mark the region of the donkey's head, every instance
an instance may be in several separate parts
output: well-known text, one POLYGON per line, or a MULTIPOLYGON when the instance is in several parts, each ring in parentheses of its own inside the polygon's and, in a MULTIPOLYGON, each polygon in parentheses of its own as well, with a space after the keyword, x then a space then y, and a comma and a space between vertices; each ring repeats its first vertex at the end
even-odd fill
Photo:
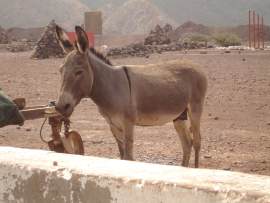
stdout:
POLYGON ((81 27, 77 26, 75 27, 76 35, 76 40, 73 45, 67 35, 63 29, 57 26, 56 29, 56 35, 59 43, 63 49, 68 54, 64 60, 64 64, 60 66, 61 80, 61 87, 58 100, 56 105, 56 109, 65 116, 70 116, 73 111, 75 106, 80 102, 82 98, 89 96, 92 86, 93 82, 93 74, 91 66, 88 59, 88 53, 89 44, 87 35, 81 27))

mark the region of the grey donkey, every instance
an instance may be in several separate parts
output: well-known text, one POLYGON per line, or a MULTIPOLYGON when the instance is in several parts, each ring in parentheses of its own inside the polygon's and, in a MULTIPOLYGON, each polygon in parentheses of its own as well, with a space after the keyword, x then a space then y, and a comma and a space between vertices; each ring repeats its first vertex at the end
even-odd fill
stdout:
POLYGON ((134 126, 147 126, 162 125, 172 121, 181 141, 183 152, 183 156, 182 165, 188 167, 192 148, 193 146, 195 153, 195 168, 199 167, 199 156, 201 145, 200 123, 207 86, 207 79, 203 73, 195 69, 196 66, 189 62, 178 60, 156 64, 142 65, 113 66, 107 58, 93 48, 90 48, 86 32, 79 26, 75 26, 76 36, 76 42, 72 43, 63 29, 58 26, 56 28, 56 35, 60 44, 67 54, 63 64, 60 69, 61 75, 61 87, 56 107, 63 115, 69 117, 78 103, 84 98, 91 98, 98 108, 100 113, 106 120, 110 127, 111 131, 117 142, 121 158, 127 160, 133 160, 134 126), (190 127, 188 128, 187 115, 190 127))

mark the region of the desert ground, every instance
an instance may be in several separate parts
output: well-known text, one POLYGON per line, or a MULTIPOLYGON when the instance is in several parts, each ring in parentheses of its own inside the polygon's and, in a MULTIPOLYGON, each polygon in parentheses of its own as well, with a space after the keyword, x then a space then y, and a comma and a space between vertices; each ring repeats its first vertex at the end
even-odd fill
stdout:
MULTIPOLYGON (((207 76, 209 84, 201 126, 202 144, 200 167, 205 168, 238 171, 256 174, 270 175, 270 52, 234 52, 225 54, 221 51, 209 51, 207 55, 195 51, 187 53, 179 52, 174 52, 152 55, 148 58, 117 58, 111 60, 115 65, 126 64, 136 64, 155 63, 169 60, 182 59, 190 60, 200 65, 207 76)), ((0 51, 0 86, 11 98, 26 97, 28 106, 46 104, 51 100, 56 100, 60 81, 59 66, 64 59, 29 60, 30 52, 16 53, 16 54, 0 51)), ((105 121, 99 113, 94 103, 89 99, 83 99, 76 109, 71 118, 72 122, 72 128, 79 131, 84 142, 86 155, 118 159, 119 155, 116 143, 105 121)), ((135 127, 135 145, 134 152, 136 160, 146 162, 174 165, 181 165, 182 151, 180 142, 171 122, 163 126, 149 127, 135 127)), ((0 129, 0 145, 48 150, 47 146, 40 140, 39 133, 43 118, 32 121, 26 121, 23 127, 11 126, 0 129)), ((44 136, 49 140, 50 132, 49 125, 45 125, 44 136)), ((193 156, 190 164, 193 168, 194 163, 193 156)))

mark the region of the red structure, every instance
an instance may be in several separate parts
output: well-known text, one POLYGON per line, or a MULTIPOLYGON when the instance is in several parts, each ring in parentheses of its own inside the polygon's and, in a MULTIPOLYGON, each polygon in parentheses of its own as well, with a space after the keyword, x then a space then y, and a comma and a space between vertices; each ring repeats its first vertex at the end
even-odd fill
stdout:
POLYGON ((253 43, 255 49, 256 47, 256 15, 254 10, 253 12, 253 43))
POLYGON ((249 34, 249 47, 251 48, 253 44, 254 49, 255 48, 264 48, 264 20, 262 15, 261 19, 259 14, 256 15, 255 11, 253 11, 249 10, 249 18, 248 16, 249 26, 248 30, 249 34))
MULTIPOLYGON (((95 43, 95 38, 93 33, 89 32, 87 32, 88 39, 89 41, 89 45, 90 47, 94 47, 95 43)), ((76 33, 74 32, 68 32, 68 34, 67 32, 68 36, 73 43, 76 39, 76 33)))
POLYGON ((260 48, 260 43, 261 37, 260 22, 260 17, 258 13, 257 18, 257 48, 261 49, 260 48))
POLYGON ((262 20, 261 27, 261 35, 262 43, 262 47, 264 50, 264 18, 262 15, 262 19, 260 20, 262 20))
POLYGON ((251 46, 251 10, 249 10, 249 46, 251 49, 252 44, 251 46))

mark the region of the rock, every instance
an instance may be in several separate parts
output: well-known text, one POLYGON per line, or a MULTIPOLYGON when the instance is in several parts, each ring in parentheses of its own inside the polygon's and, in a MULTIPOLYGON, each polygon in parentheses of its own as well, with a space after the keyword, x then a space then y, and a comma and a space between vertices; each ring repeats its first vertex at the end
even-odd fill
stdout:
POLYGON ((182 50, 182 45, 178 43, 171 44, 167 45, 146 45, 142 43, 137 43, 135 44, 131 44, 125 47, 115 48, 110 49, 107 53, 107 56, 112 56, 131 57, 129 56, 138 57, 146 57, 146 58, 150 57, 151 54, 156 53, 161 54, 162 52, 169 51, 178 51, 182 50))
POLYGON ((8 37, 4 31, 1 32, 0 30, 0 44, 8 44, 9 40, 8 41, 8 37))
POLYGON ((8 36, 5 30, 0 26, 0 44, 8 44, 9 42, 8 36))
POLYGON ((214 120, 219 120, 219 117, 216 116, 215 118, 214 116, 214 120))
POLYGON ((160 26, 161 25, 157 25, 154 30, 151 30, 149 35, 145 38, 144 44, 147 45, 157 45, 170 44, 172 40, 171 40, 169 36, 173 32, 173 28, 172 27, 170 24, 166 24, 162 29, 160 26))
POLYGON ((28 132, 29 132, 33 129, 29 128, 24 129, 28 132))
POLYGON ((212 157, 211 155, 204 155, 204 158, 209 159, 213 158, 212 157))
MULTIPOLYGON (((149 57, 151 54, 156 53, 160 54, 163 52, 177 51, 181 51, 184 49, 196 49, 201 48, 205 46, 205 44, 200 44, 192 42, 193 43, 183 43, 178 41, 174 41, 171 39, 171 35, 174 31, 171 25, 167 24, 163 28, 158 25, 149 34, 145 39, 143 43, 141 43, 131 44, 125 47, 113 48, 109 50, 108 49, 107 56, 109 56, 134 57, 149 57)), ((203 54, 207 54, 207 51, 202 51, 199 53, 203 54)), ((187 51, 185 51, 186 55, 187 51)))
POLYGON ((34 51, 31 57, 31 58, 38 59, 43 59, 53 57, 57 58, 64 57, 65 55, 65 53, 63 51, 56 38, 55 31, 56 24, 54 20, 49 23, 49 24, 45 29, 40 39, 37 43, 34 49, 34 51))

